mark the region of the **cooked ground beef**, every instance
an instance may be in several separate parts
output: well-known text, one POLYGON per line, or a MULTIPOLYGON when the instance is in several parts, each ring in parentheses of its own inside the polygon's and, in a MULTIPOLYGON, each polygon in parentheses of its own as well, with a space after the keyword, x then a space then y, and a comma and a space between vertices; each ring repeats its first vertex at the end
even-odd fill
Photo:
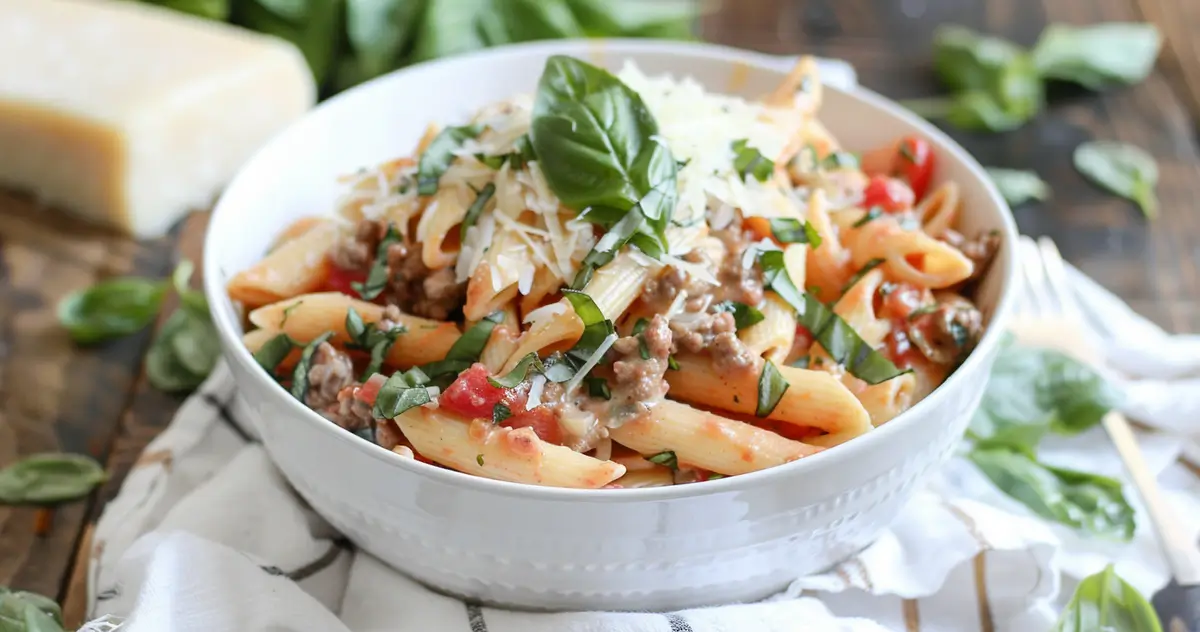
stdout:
POLYGON ((734 316, 727 312, 718 312, 691 316, 686 320, 675 320, 670 323, 670 328, 677 348, 694 353, 701 352, 711 347, 715 338, 719 335, 737 331, 734 316))
POLYGON ((405 312, 437 320, 446 320, 463 306, 465 301, 466 283, 456 283, 454 270, 448 267, 433 272, 422 262, 420 246, 415 244, 392 244, 387 251, 387 262, 389 273, 389 283, 384 295, 387 303, 399 305, 405 312))
POLYGON ((341 390, 337 395, 336 405, 329 406, 324 415, 341 428, 353 431, 369 428, 376 423, 371 413, 371 406, 354 396, 361 384, 353 383, 341 390))
POLYGON ((337 267, 347 270, 365 270, 373 262, 379 242, 387 226, 372 220, 362 220, 357 225, 354 233, 342 239, 333 249, 330 254, 331 260, 337 267))
POLYGON ((354 368, 350 357, 327 342, 318 346, 313 355, 308 373, 309 387, 305 396, 305 404, 316 410, 323 410, 338 403, 339 392, 354 382, 354 368))
POLYGON ((654 317, 640 335, 623 337, 617 340, 612 348, 616 356, 612 364, 614 378, 611 388, 612 395, 610 408, 616 417, 626 419, 636 417, 653 406, 664 397, 669 387, 663 377, 668 367, 668 359, 672 346, 672 335, 665 317, 660 314, 654 317), (642 341, 644 341, 648 357, 642 357, 642 341))
POLYGON ((727 253, 717 276, 721 284, 721 300, 731 300, 754 306, 760 304, 764 298, 761 272, 757 266, 744 267, 742 259, 744 251, 753 241, 749 233, 733 228, 713 232, 725 245, 727 253))
POLYGON ((384 421, 376 424, 376 443, 387 450, 392 450, 402 442, 403 436, 395 422, 391 421, 384 421))
POLYGON ((960 233, 949 229, 942 238, 945 242, 959 249, 974 265, 974 270, 971 276, 967 279, 967 283, 974 283, 986 274, 999 249, 1001 242, 1000 232, 994 230, 981 232, 973 239, 968 239, 960 233))
POLYGON ((738 373, 746 371, 759 372, 760 358, 752 353, 738 337, 735 332, 724 332, 714 337, 710 350, 714 368, 720 373, 738 373))
POLYGON ((982 316, 978 309, 965 300, 959 299, 939 303, 933 311, 917 316, 908 326, 908 337, 927 359, 940 364, 952 364, 971 351, 977 343, 983 331, 982 316))

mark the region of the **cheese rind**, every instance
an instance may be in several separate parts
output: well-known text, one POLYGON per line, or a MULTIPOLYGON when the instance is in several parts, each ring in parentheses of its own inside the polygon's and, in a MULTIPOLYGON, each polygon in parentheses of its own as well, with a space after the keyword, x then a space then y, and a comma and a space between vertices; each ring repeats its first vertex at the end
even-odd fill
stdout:
POLYGON ((247 158, 268 139, 311 107, 317 91, 300 51, 283 40, 137 3, 100 0, 0 0, 0 58, 13 60, 0 75, 0 185, 29 190, 47 203, 143 237, 162 235, 186 210, 207 206, 247 158))

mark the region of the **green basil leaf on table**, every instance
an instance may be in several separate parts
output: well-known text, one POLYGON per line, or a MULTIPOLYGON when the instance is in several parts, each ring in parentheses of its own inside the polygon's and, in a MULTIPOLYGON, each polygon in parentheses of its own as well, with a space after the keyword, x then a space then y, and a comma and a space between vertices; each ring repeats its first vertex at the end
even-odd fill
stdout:
POLYGON ((1083 27, 1058 24, 1049 26, 1042 34, 1033 51, 1033 58, 1039 74, 1045 78, 1073 82, 1093 90, 1138 83, 1149 75, 1160 50, 1162 39, 1155 25, 1142 23, 1106 23, 1083 27))
POLYGON ((754 307, 740 302, 732 301, 724 301, 713 306, 714 312, 727 312, 733 314, 734 319, 737 330, 741 330, 763 321, 766 317, 761 311, 754 307))
POLYGON ((834 360, 845 366, 848 372, 869 384, 877 384, 908 372, 898 368, 882 354, 867 344, 849 324, 829 308, 811 295, 797 288, 788 275, 780 250, 759 253, 759 264, 763 273, 764 286, 774 291, 795 310, 798 323, 804 325, 834 360))
POLYGON ((85 497, 98 485, 107 479, 104 469, 96 460, 84 455, 59 453, 44 453, 28 456, 0 470, 0 504, 52 504, 70 501, 85 497))
POLYGON ((1127 541, 1132 538, 1135 528, 1134 511, 1124 498, 1119 481, 1099 475, 1052 467, 1039 463, 1026 451, 1000 446, 988 447, 976 447, 968 455, 972 462, 1004 493, 1023 504, 1038 515, 1078 530, 1086 534, 1127 541))
POLYGON ((59 302, 57 309, 58 319, 76 342, 83 344, 95 343, 135 333, 150 324, 158 314, 167 290, 167 285, 160 281, 130 277, 103 281, 86 289, 74 291, 59 302))
POLYGON ((1056 350, 1009 345, 1001 350, 994 364, 987 388, 971 422, 968 433, 972 439, 989 444, 1000 444, 1031 450, 1048 431, 1069 436, 1096 426, 1105 414, 1120 402, 1119 393, 1090 367, 1056 350))
POLYGON ((495 183, 489 182, 477 194, 476 198, 469 207, 460 225, 460 238, 465 241, 467 229, 475 224, 495 192, 495 183))
POLYGON ((224 21, 228 18, 230 11, 230 0, 147 0, 149 4, 154 4, 185 13, 212 20, 224 21))
POLYGON ((748 146, 748 139, 739 139, 732 142, 732 150, 734 154, 733 166, 735 171, 744 179, 751 177, 760 182, 764 182, 771 177, 775 167, 774 162, 762 155, 758 149, 748 146))
POLYGON ((1022 48, 1005 39, 983 35, 958 25, 945 25, 937 28, 934 35, 934 66, 939 78, 948 87, 956 91, 989 90, 1000 81, 1000 77, 1026 52, 1022 48))
POLYGON ((429 377, 420 369, 415 367, 405 372, 396 372, 381 386, 372 409, 372 416, 378 420, 392 419, 412 408, 429 403, 431 399, 429 392, 425 385, 429 383, 429 377))
POLYGON ((424 152, 420 156, 418 164, 418 193, 424 197, 437 193, 439 179, 446 171, 454 160, 455 156, 453 152, 460 148, 466 141, 478 137, 482 130, 479 126, 473 125, 466 126, 451 126, 444 129, 434 138, 424 152))
POLYGON ((451 347, 444 359, 427 364, 420 368, 431 377, 439 377, 452 374, 456 375, 465 370, 478 360, 496 325, 503 320, 504 315, 502 311, 497 311, 485 317, 468 329, 463 334, 451 347))
POLYGON ((1044 104, 1044 88, 1032 56, 1007 40, 981 35, 959 26, 940 27, 935 37, 935 66, 941 80, 955 91, 953 97, 915 100, 907 103, 919 114, 928 118, 943 118, 953 126, 969 130, 1004 131, 1015 129, 1035 116, 1044 104))
POLYGON ((389 224, 386 232, 377 247, 374 259, 364 282, 352 281, 351 286, 363 300, 372 300, 379 296, 387 286, 390 280, 390 274, 387 259, 387 253, 391 245, 402 243, 403 237, 393 225, 389 224))
POLYGON ((1029 201, 1041 201, 1049 198, 1051 191, 1049 185, 1033 171, 992 167, 985 167, 986 172, 1009 206, 1016 206, 1029 201))
MULTIPOLYGON (((31 608, 38 611, 47 617, 56 627, 26 628, 32 630, 62 630, 63 618, 61 608, 56 602, 49 598, 40 594, 24 591, 13 591, 6 587, 0 585, 0 621, 4 621, 5 617, 12 619, 28 618, 24 614, 31 608)), ((38 623, 46 625, 47 621, 39 618, 38 623)))
POLYGON ((303 19, 294 20, 275 11, 282 10, 286 15, 292 11, 286 7, 295 4, 286 0, 242 0, 231 4, 230 22, 246 28, 281 38, 295 44, 305 57, 318 86, 324 85, 334 68, 340 53, 344 34, 343 0, 329 0, 305 2, 303 19))
POLYGON ((768 220, 774 238, 782 243, 806 243, 815 248, 821 247, 822 239, 814 226, 809 222, 791 218, 772 218, 768 220))
POLYGON ((286 333, 280 333, 266 342, 260 349, 253 354, 254 360, 271 375, 276 377, 276 369, 286 356, 294 349, 301 346, 286 333))
POLYGON ((1147 152, 1133 145, 1111 141, 1091 141, 1078 145, 1073 154, 1073 163, 1077 170, 1095 184, 1136 203, 1149 220, 1158 216, 1159 203, 1155 191, 1159 175, 1156 161, 1147 152))
POLYGON ((910 100, 902 103, 921 117, 932 119, 943 119, 955 127, 966 130, 999 132, 1017 129, 1032 117, 1033 112, 1022 114, 1020 110, 1006 105, 995 96, 983 90, 974 90, 955 94, 951 97, 910 100))
POLYGON ((1100 630, 1110 630, 1118 632, 1162 632, 1158 615, 1143 596, 1116 574, 1113 564, 1109 564, 1101 571, 1085 578, 1081 581, 1051 632, 1090 632, 1100 630))
POLYGON ((772 361, 765 360, 761 371, 757 388, 757 399, 755 415, 759 417, 766 417, 773 411, 788 389, 790 385, 772 361))
POLYGON ((205 380, 219 358, 220 349, 216 331, 207 314, 197 314, 182 304, 165 322, 147 352, 145 368, 147 379, 156 388, 165 392, 178 392, 194 390, 205 380))
POLYGON ((675 452, 670 450, 665 450, 661 452, 646 458, 649 462, 664 466, 674 470, 678 470, 678 460, 675 452))

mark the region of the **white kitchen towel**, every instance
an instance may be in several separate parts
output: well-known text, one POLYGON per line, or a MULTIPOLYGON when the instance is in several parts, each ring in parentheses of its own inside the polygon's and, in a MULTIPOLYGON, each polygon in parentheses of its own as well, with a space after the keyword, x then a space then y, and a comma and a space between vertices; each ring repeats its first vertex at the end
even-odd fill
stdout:
MULTIPOLYGON (((1040 520, 992 486, 966 459, 955 458, 925 491, 919 493, 875 544, 824 574, 798 578, 787 590, 763 602, 668 613, 613 612, 544 614, 506 611, 464 603, 429 590, 352 547, 295 495, 254 438, 248 412, 238 407, 232 377, 223 365, 181 409, 173 424, 151 444, 101 518, 94 535, 89 589, 94 620, 85 630, 135 632, 252 632, 261 630, 307 632, 706 632, 812 630, 1035 631, 1048 629, 1078 580, 1113 561, 1121 575, 1148 596, 1167 582, 1167 571, 1139 509, 1138 533, 1130 544, 1096 541, 1040 520)), ((1128 396, 1127 411, 1143 421, 1178 432, 1200 431, 1196 415, 1181 420, 1179 411, 1200 411, 1200 356, 1191 337, 1172 337, 1132 312, 1111 294, 1073 270, 1079 302, 1105 326, 1092 328, 1128 396)), ((1149 467, 1158 474, 1169 501, 1195 540, 1200 529, 1200 481, 1176 462, 1184 442, 1180 435, 1144 432, 1139 436, 1149 467)), ((1099 427, 1078 437, 1046 439, 1039 454, 1051 463, 1122 477, 1121 463, 1099 427)), ((1127 487, 1126 494, 1137 505, 1136 493, 1127 487)))

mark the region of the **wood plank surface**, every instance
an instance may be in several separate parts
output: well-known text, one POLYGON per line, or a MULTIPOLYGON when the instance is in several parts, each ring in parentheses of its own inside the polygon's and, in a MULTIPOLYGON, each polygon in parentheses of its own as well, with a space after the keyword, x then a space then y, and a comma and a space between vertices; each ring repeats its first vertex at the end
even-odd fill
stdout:
MULTIPOLYGON (((1098 95, 1061 86, 1052 88, 1049 108, 1029 125, 1009 134, 950 133, 985 165, 1035 169, 1054 187, 1054 200, 1014 211, 1023 232, 1054 237, 1066 257, 1154 321, 1173 331, 1200 331, 1200 215, 1192 209, 1200 198, 1200 152, 1195 125, 1200 116, 1200 3, 1195 0, 915 0, 724 0, 720 9, 702 19, 701 35, 709 41, 780 54, 812 53, 846 59, 856 66, 863 85, 897 99, 938 94, 931 67, 930 38, 938 23, 959 23, 1031 45, 1047 23, 1151 19, 1161 27, 1169 44, 1153 76, 1142 85, 1098 95), (1071 168, 1070 153, 1079 142, 1102 138, 1125 140, 1146 148, 1160 161, 1162 218, 1148 224, 1132 205, 1090 186, 1071 168)), ((55 304, 66 293, 112 275, 166 276, 180 256, 198 261, 207 215, 195 213, 166 238, 138 243, 100 229, 88 228, 17 193, 0 192, 0 467, 31 453, 54 450, 91 453, 108 464, 112 479, 89 501, 61 506, 44 536, 35 535, 33 509, 0 507, 0 583, 65 599, 73 622, 82 617, 87 559, 77 556, 78 545, 147 442, 168 423, 182 399, 157 392, 146 383, 140 368, 152 331, 91 348, 76 348, 56 325, 55 304)))

